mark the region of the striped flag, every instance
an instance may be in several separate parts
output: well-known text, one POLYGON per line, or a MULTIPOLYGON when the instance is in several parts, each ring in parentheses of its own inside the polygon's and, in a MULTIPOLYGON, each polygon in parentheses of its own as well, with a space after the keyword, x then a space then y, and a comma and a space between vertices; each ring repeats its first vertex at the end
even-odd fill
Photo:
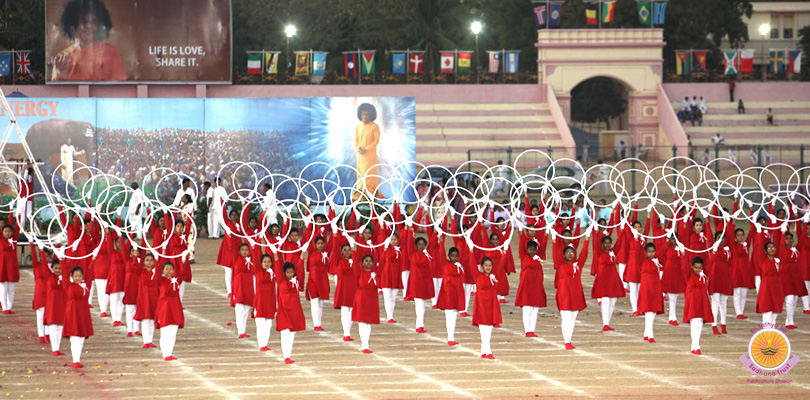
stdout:
POLYGON ((247 74, 262 74, 262 54, 248 54, 247 67, 247 74))
POLYGON ((546 21, 546 8, 545 4, 540 6, 534 8, 534 9, 536 24, 537 26, 541 26, 545 25, 546 21))
POLYGON ((489 73, 495 73, 499 72, 500 62, 500 56, 501 56, 500 52, 489 52, 489 73))
POLYGON ((518 69, 519 53, 515 52, 506 52, 506 58, 504 68, 504 73, 516 73, 518 69))

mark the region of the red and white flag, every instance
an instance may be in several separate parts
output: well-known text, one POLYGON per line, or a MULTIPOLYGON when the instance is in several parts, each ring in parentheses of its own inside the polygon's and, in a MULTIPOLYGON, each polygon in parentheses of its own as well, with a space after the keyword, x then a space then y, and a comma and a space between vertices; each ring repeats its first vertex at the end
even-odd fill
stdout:
POLYGON ((741 50, 740 53, 740 72, 745 73, 753 73, 753 68, 754 50, 741 50))
POLYGON ((423 54, 411 54, 409 62, 409 73, 422 73, 423 67, 422 68, 423 58, 423 54))
POLYGON ((442 52, 440 57, 441 63, 441 73, 445 73, 449 74, 454 72, 454 54, 449 52, 442 52))

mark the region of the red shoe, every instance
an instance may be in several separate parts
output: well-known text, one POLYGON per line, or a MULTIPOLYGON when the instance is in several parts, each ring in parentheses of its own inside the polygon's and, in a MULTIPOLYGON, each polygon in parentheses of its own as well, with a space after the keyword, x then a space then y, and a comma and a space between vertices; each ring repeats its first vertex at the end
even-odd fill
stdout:
POLYGON ((133 337, 133 333, 132 332, 128 332, 127 335, 127 337, 133 337))
POLYGON ((508 303, 507 302, 507 300, 505 299, 499 299, 499 303, 504 304, 508 303))
POLYGON ((695 350, 692 353, 696 355, 702 355, 701 350, 699 349, 695 350))
POLYGON ((152 348, 156 348, 157 346, 151 343, 149 343, 149 347, 152 348))
POLYGON ((14 314, 16 313, 11 310, 7 310, 7 314, 13 315, 14 314))
POLYGON ((397 323, 397 321, 393 319, 390 319, 386 322, 389 323, 397 323))
POLYGON ((714 335, 719 335, 721 334, 717 327, 716 326, 712 326, 712 331, 714 335))
POLYGON ((565 350, 571 350, 575 349, 575 345, 574 347, 571 343, 565 343, 565 350))
POLYGON ((243 339, 241 338, 246 338, 250 337, 249 335, 245 334, 241 334, 237 336, 239 337, 237 338, 243 339))
POLYGON ((533 332, 527 332, 526 334, 525 332, 525 337, 537 337, 537 335, 533 332))
POLYGON ((227 296, 227 298, 231 299, 232 297, 233 299, 233 295, 232 293, 228 293, 227 296))
POLYGON ((480 358, 486 358, 486 354, 481 354, 480 358))
POLYGON ((655 343, 655 339, 653 338, 649 338, 649 343, 655 343))
POLYGON ((459 343, 455 341, 449 341, 446 343, 450 346, 458 345, 459 343))
POLYGON ((630 293, 629 289, 624 289, 625 293, 630 293))
POLYGON ((494 355, 490 354, 487 354, 484 358, 491 360, 494 360, 495 359, 494 355))
POLYGON ((39 343, 44 344, 45 342, 45 338, 42 336, 40 336, 39 339, 39 343))
POLYGON ((5 310, 1 313, 5 314, 9 314, 8 310, 5 310))
POLYGON ((349 336, 344 336, 343 339, 343 341, 349 342, 347 341, 352 341, 355 339, 353 339, 349 336))
POLYGON ((44 338, 45 338, 45 342, 47 343, 51 343, 50 337, 49 335, 45 335, 44 338))
POLYGON ((59 356, 60 354, 60 352, 59 351, 55 351, 51 354, 54 356, 59 356))
POLYGON ((405 297, 404 296, 403 301, 413 301, 413 298, 411 297, 405 297))
POLYGON ((804 310, 803 313, 806 314, 810 314, 810 310, 804 310))
POLYGON ((607 325, 604 325, 602 329, 602 331, 607 331, 614 330, 607 325))
POLYGON ((134 335, 138 336, 142 336, 142 333, 138 331, 137 331, 133 333, 135 334, 134 335))
POLYGON ((795 325, 788 325, 786 326, 785 327, 785 328, 790 329, 797 329, 797 326, 795 325))
POLYGON ((284 361, 284 363, 290 365, 288 364, 292 364, 295 362, 292 359, 288 358, 287 357, 284 361))
POLYGON ((100 315, 100 318, 104 318, 109 316, 106 312, 102 312, 100 315))
POLYGON ((726 325, 721 325, 721 333, 724 334, 728 334, 727 330, 726 329, 726 325))
POLYGON ((371 354, 374 352, 369 349, 363 349, 361 352, 365 354, 371 354))
POLYGON ((258 349, 262 352, 269 351, 271 350, 269 347, 265 346, 258 349))
POLYGON ((639 311, 634 311, 636 312, 633 312, 633 316, 635 317, 637 316, 641 316, 641 313, 637 312, 639 311))
POLYGON ((614 331, 615 329, 609 326, 607 326, 608 330, 610 331, 614 331))
POLYGON ((119 321, 114 321, 113 324, 114 327, 118 327, 123 326, 125 325, 119 321))
POLYGON ((322 327, 318 326, 314 327, 314 330, 317 331, 324 331, 324 329, 322 327))
POLYGON ((597 301, 599 307, 600 305, 601 307, 601 299, 600 297, 597 301))
POLYGON ((470 293, 470 296, 475 296, 476 295, 476 291, 475 293, 474 291, 470 293))
POLYGON ((466 312, 461 312, 459 315, 459 317, 469 317, 469 314, 466 312))
POLYGON ((433 309, 438 309, 438 306, 437 305, 433 305, 432 308, 433 309))
POLYGON ((651 340, 649 338, 645 336, 643 339, 646 341, 647 341, 651 340))
POLYGON ((737 315, 737 319, 746 319, 749 318, 745 315, 740 314, 742 315, 737 315))
POLYGON ((147 348, 151 348, 151 343, 146 343, 141 347, 145 349, 147 348))
POLYGON ((383 295, 383 291, 382 290, 378 290, 378 295, 383 295))
POLYGON ((679 326, 679 323, 678 322, 673 320, 674 321, 669 321, 669 324, 675 326, 679 326))
POLYGON ((164 361, 170 361, 177 360, 177 358, 171 355, 169 356, 164 358, 164 361))
POLYGON ((72 368, 74 369, 83 368, 84 366, 83 364, 76 362, 74 362, 72 368))
POLYGON ((495 328, 499 328, 502 326, 499 324, 494 325, 495 328))
POLYGON ((424 333, 428 332, 423 328, 425 327, 420 327, 416 329, 416 332, 419 333, 424 333))
POLYGON ((92 308, 90 309, 95 308, 92 304, 91 304, 89 304, 89 308, 92 308))

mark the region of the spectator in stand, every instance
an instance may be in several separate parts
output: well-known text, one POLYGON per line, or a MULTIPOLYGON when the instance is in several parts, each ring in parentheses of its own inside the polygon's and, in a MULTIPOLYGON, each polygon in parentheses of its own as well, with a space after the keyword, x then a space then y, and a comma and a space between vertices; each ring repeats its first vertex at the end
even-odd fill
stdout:
POLYGON ((728 159, 732 162, 736 164, 738 160, 738 159, 733 148, 729 148, 728 151, 728 159))
POLYGON ((688 143, 688 157, 693 160, 695 160, 694 149, 693 143, 692 143, 690 135, 687 135, 688 143))
POLYGON ((768 108, 768 111, 766 115, 768 125, 773 126, 774 124, 774 115, 772 109, 773 108, 768 108))
POLYGON ((696 114, 698 110, 698 107, 697 96, 693 96, 689 103, 690 109, 694 115, 695 114, 696 114))
POLYGON ((608 183, 607 181, 610 177, 611 168, 604 164, 602 160, 598 160, 599 167, 598 180, 601 181, 599 185, 601 190, 599 190, 600 194, 605 195, 608 193, 608 183))
POLYGON ((729 92, 730 98, 730 102, 734 102, 734 92, 736 85, 737 84, 733 81, 728 81, 729 92))
POLYGON ((711 160, 711 157, 709 148, 706 148, 704 151, 701 161, 702 164, 704 165, 708 165, 711 160))
POLYGON ((737 110, 738 114, 745 114, 745 107, 742 99, 739 99, 738 104, 737 110))
POLYGON ((753 166, 754 165, 755 166, 759 164, 759 157, 756 148, 752 146, 749 154, 753 166))
POLYGON ((696 108, 695 108, 693 113, 692 120, 692 126, 695 126, 695 122, 697 122, 698 126, 702 126, 702 121, 703 123, 702 117, 702 113, 700 109, 696 108))
POLYGON ((685 97, 682 103, 682 111, 686 112, 690 111, 689 102, 688 96, 686 97, 685 97))
POLYGON ((619 159, 622 160, 626 158, 626 153, 627 147, 624 141, 620 141, 619 154, 619 159))
POLYGON ((698 104, 698 108, 702 114, 706 114, 708 109, 705 101, 703 97, 704 96, 700 96, 698 104))
POLYGON ((773 161, 769 147, 769 145, 765 145, 763 153, 763 161, 766 166, 771 164, 774 162, 773 161))
POLYGON ((590 163, 589 147, 590 147, 589 143, 585 142, 583 145, 582 158, 584 162, 586 165, 590 163))
POLYGON ((714 146, 719 146, 724 144, 724 138, 718 133, 717 132, 715 137, 712 137, 712 142, 716 145, 714 146))

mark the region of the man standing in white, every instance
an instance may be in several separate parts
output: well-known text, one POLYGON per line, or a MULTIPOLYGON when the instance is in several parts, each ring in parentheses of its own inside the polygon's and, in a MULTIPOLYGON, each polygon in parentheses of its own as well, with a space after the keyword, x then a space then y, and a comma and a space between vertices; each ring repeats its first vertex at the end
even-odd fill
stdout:
POLYGON ((67 138, 66 144, 62 145, 60 152, 60 156, 62 165, 61 175, 63 180, 69 184, 73 184, 73 182, 67 182, 73 173, 74 156, 80 155, 85 153, 84 150, 76 151, 75 147, 72 144, 71 138, 67 138))
POLYGON ((274 193, 273 186, 269 183, 265 183, 263 186, 265 191, 263 201, 263 208, 266 212, 267 218, 273 223, 277 223, 277 209, 275 191, 274 193))
POLYGON ((208 238, 211 239, 216 238, 213 236, 214 230, 214 226, 216 223, 216 215, 214 212, 213 205, 214 189, 210 181, 206 181, 203 186, 204 192, 204 201, 206 205, 207 213, 207 230, 208 238))
POLYGON ((507 195, 506 191, 507 186, 506 182, 509 178, 509 168, 503 164, 502 160, 498 160, 496 169, 497 171, 497 179, 494 184, 494 190, 493 195, 498 195, 498 193, 503 191, 505 196, 507 195))
POLYGON ((131 187, 133 190, 128 206, 127 219, 132 228, 131 231, 135 231, 138 239, 140 240, 143 236, 143 227, 142 212, 144 207, 143 205, 146 201, 146 197, 140 189, 138 183, 132 182, 131 187))
POLYGON ((213 196, 212 202, 209 209, 213 215, 209 214, 209 221, 214 221, 210 231, 213 238, 219 238, 222 227, 221 216, 224 203, 228 195, 226 190, 221 184, 221 180, 217 178, 214 185, 213 196))
POLYGON ((174 201, 172 205, 178 208, 182 206, 182 199, 184 195, 188 194, 191 198, 192 211, 196 211, 196 195, 195 191, 191 187, 191 180, 188 178, 184 178, 182 182, 182 187, 178 191, 175 197, 174 201))

